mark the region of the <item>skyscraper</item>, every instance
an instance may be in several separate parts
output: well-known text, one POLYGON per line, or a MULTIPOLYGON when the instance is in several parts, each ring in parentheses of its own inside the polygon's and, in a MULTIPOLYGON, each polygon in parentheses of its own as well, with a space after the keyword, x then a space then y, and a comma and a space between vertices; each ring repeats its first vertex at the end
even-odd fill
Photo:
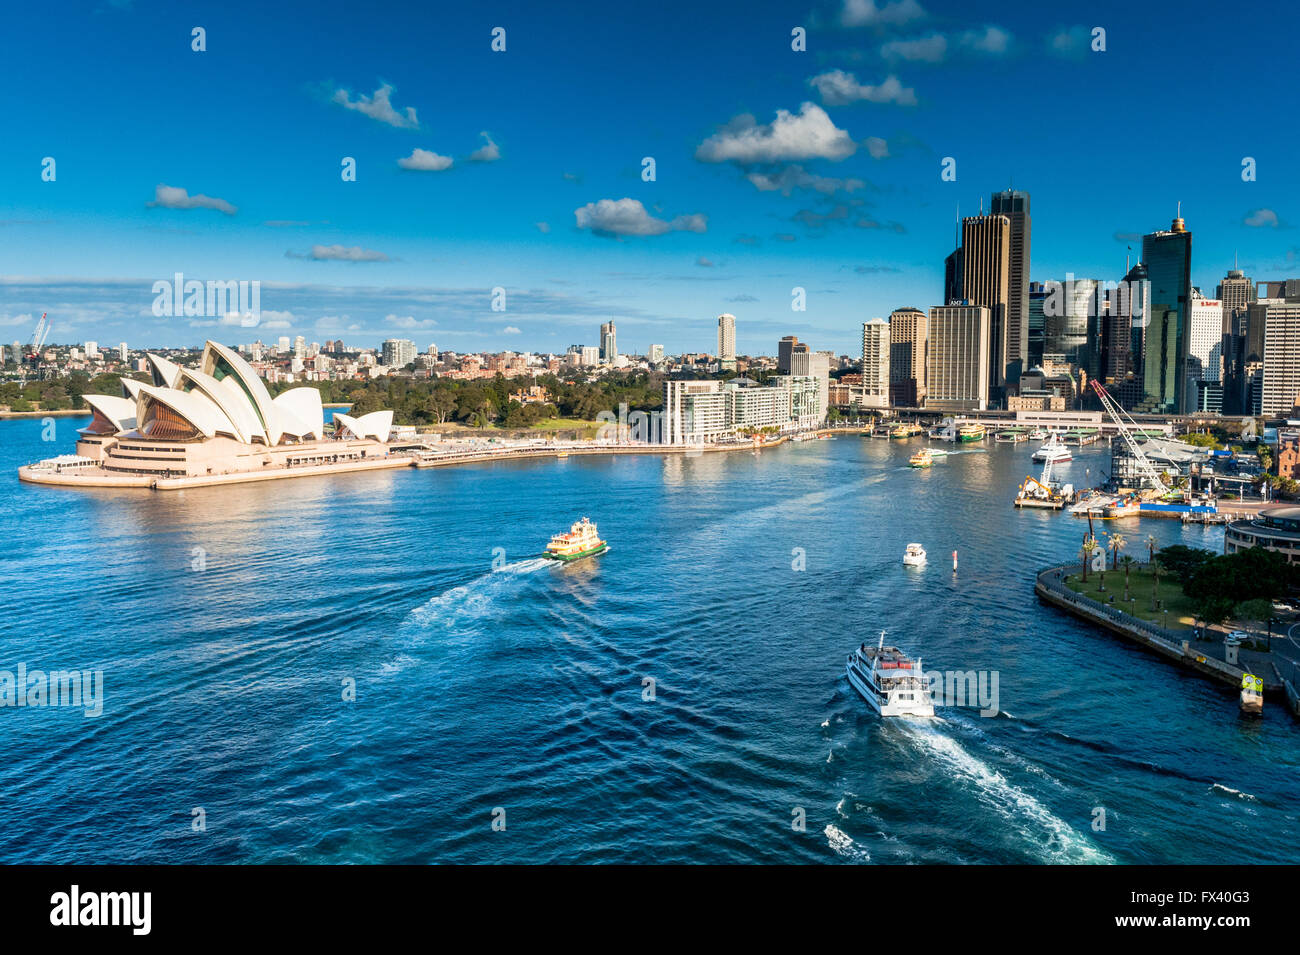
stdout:
POLYGON ((1030 195, 1026 192, 1009 189, 992 194, 991 214, 1004 216, 1010 221, 1008 294, 1005 324, 1005 359, 1007 364, 1006 379, 1012 382, 1018 381, 1020 372, 1029 366, 1029 311, 1031 230, 1030 195))
MULTIPOLYGON (((1184 220, 1179 216, 1174 219, 1170 230, 1144 235, 1142 243, 1142 261, 1146 265, 1151 284, 1153 320, 1163 310, 1172 310, 1172 328, 1163 330, 1162 335, 1173 335, 1170 341, 1163 336, 1154 349, 1162 365, 1172 347, 1175 363, 1173 371, 1174 391, 1168 395, 1163 392, 1152 410, 1164 413, 1176 413, 1194 410, 1195 396, 1187 393, 1187 361, 1189 353, 1188 312, 1191 293, 1191 256, 1192 234, 1186 229, 1184 220)), ((1153 353, 1148 329, 1148 357, 1153 353)), ((1148 389, 1148 403, 1156 399, 1148 389)), ((1146 377, 1149 386, 1153 379, 1149 373, 1146 377)))
POLYGON ((783 336, 778 343, 778 373, 783 374, 791 374, 792 356, 796 353, 805 353, 809 350, 807 345, 799 342, 797 336, 783 336))
POLYGON ((926 394, 926 363, 928 336, 928 317, 924 311, 913 307, 903 307, 893 311, 889 318, 889 397, 891 405, 899 407, 921 407, 926 394))
POLYGON ((1026 362, 1026 368, 1036 367, 1042 364, 1045 347, 1045 325, 1044 304, 1047 294, 1043 283, 1031 283, 1028 295, 1028 352, 1026 362))
POLYGON ((1257 414, 1290 416, 1293 408, 1300 404, 1300 283, 1296 285, 1297 297, 1262 299, 1257 303, 1265 308, 1262 395, 1257 414))
POLYGON ((717 355, 721 363, 734 365, 736 355, 735 350, 735 316, 725 312, 717 318, 717 355))
POLYGON ((963 219, 962 244, 962 302, 988 308, 990 321, 989 350, 987 365, 990 390, 994 399, 1000 401, 1007 381, 1006 375, 1011 366, 1008 360, 1006 325, 1010 277, 1010 251, 1011 221, 1004 215, 981 215, 963 219))
POLYGON ((617 356, 616 331, 615 323, 611 321, 600 325, 600 360, 606 362, 613 362, 617 356))
POLYGON ((884 408, 890 404, 891 357, 891 324, 880 318, 874 318, 862 324, 862 404, 867 407, 884 408))
POLYGON ((987 409, 990 375, 989 367, 991 330, 990 309, 982 305, 933 306, 929 311, 927 362, 927 393, 924 407, 943 410, 966 411, 987 409))

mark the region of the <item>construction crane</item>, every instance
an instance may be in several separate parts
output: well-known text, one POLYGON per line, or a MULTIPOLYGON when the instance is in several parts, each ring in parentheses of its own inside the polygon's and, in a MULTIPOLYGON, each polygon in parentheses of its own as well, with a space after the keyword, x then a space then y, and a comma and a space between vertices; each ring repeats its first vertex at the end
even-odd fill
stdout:
MULTIPOLYGON (((1089 383, 1097 394, 1103 406, 1115 424, 1126 445, 1136 462, 1139 473, 1150 482, 1153 487, 1162 497, 1169 494, 1171 490, 1160 477, 1160 473, 1146 456, 1124 420, 1128 416, 1096 379, 1092 379, 1089 383)), ((1136 423, 1129 417, 1129 421, 1136 428, 1136 423)))
POLYGON ((28 358, 34 359, 38 356, 41 348, 49 332, 49 323, 47 323, 47 317, 48 313, 43 313, 34 330, 28 352, 28 358))

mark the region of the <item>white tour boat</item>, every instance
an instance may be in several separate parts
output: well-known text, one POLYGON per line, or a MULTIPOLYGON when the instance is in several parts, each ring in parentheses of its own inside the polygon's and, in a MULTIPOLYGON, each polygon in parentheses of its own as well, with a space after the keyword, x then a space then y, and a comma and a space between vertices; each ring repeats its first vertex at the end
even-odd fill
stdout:
POLYGON ((924 676, 919 658, 914 662, 896 647, 884 645, 885 632, 882 630, 877 647, 871 647, 864 643, 848 657, 846 670, 849 682, 881 716, 906 716, 933 717, 935 713, 928 683, 924 676))
POLYGON ((1059 433, 1052 432, 1045 443, 1032 456, 1032 461, 1044 463, 1059 463, 1069 461, 1073 458, 1070 449, 1061 441, 1059 433))
POLYGON ((925 565, 927 557, 926 552, 920 543, 909 543, 906 548, 903 558, 903 564, 911 566, 925 565))

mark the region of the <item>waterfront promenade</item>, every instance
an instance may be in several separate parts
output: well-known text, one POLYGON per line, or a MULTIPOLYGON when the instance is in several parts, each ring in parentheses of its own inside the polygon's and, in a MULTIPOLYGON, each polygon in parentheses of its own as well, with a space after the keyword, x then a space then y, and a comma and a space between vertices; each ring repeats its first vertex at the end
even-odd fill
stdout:
POLYGON ((1250 672, 1263 680, 1265 692, 1290 708, 1300 670, 1300 648, 1280 633, 1272 640, 1272 653, 1242 647, 1239 652, 1239 666, 1227 663, 1223 639, 1227 631, 1216 628, 1167 628, 1129 614, 1110 603, 1104 603, 1071 589, 1065 581, 1080 569, 1077 563, 1050 567, 1039 571, 1036 577, 1035 592, 1042 600, 1127 638, 1177 663, 1212 679, 1239 689, 1245 673, 1250 672))

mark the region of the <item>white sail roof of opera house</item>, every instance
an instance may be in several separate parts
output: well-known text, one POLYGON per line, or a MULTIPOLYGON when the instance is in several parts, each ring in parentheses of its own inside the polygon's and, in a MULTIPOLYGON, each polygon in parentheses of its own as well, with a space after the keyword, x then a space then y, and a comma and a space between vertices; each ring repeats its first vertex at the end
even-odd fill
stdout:
POLYGON ((92 422, 80 431, 85 434, 104 434, 130 430, 135 427, 137 404, 132 398, 107 395, 83 395, 95 415, 92 422))
POLYGON ((387 441, 392 428, 393 410, 383 410, 373 412, 359 417, 355 417, 342 413, 335 412, 334 420, 340 428, 344 429, 354 437, 359 438, 365 438, 369 437, 379 441, 387 441))
MULTIPOLYGON (((263 381, 242 357, 226 346, 208 340, 197 369, 182 367, 159 356, 149 355, 153 385, 126 378, 121 379, 123 396, 87 395, 83 396, 96 415, 84 433, 99 435, 129 432, 165 440, 192 440, 223 435, 245 444, 261 443, 270 446, 288 442, 325 439, 324 416, 320 391, 312 387, 292 388, 272 399, 263 381)), ((387 441, 391 429, 392 411, 380 411, 356 418, 336 414, 342 426, 341 433, 387 441)))

